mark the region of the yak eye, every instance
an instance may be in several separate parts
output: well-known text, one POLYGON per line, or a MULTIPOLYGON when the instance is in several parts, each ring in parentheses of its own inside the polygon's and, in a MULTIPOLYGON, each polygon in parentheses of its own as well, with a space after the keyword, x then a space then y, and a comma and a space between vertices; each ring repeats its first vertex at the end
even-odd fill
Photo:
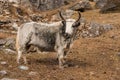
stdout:
POLYGON ((73 22, 72 27, 75 27, 77 25, 74 23, 73 22))
POLYGON ((77 26, 73 25, 72 25, 73 28, 77 26))
POLYGON ((73 28, 77 27, 75 23, 72 25, 73 28))

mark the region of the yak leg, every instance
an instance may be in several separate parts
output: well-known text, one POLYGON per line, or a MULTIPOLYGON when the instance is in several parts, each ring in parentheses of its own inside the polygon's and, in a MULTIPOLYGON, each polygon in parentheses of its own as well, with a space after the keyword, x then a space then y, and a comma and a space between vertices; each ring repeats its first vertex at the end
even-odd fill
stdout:
POLYGON ((23 57, 24 64, 27 64, 26 54, 23 54, 22 59, 23 57))
POLYGON ((28 43, 31 41, 31 37, 33 33, 32 32, 28 34, 28 37, 24 38, 27 40, 24 41, 24 45, 20 46, 19 44, 20 42, 19 41, 19 37, 17 35, 16 42, 16 46, 18 54, 17 57, 17 63, 21 63, 20 62, 21 55, 23 59, 25 64, 27 64, 27 62, 25 54, 22 56, 23 52, 26 52, 27 50, 26 51, 28 43))
POLYGON ((20 62, 21 56, 23 58, 24 64, 27 64, 27 60, 25 54, 23 56, 23 52, 22 51, 18 51, 17 60, 18 65, 20 62))
POLYGON ((20 63, 20 59, 22 55, 22 51, 18 50, 17 61, 18 65, 20 63))
MULTIPOLYGON (((31 33, 33 32, 29 33, 28 37, 26 39, 25 44, 23 49, 25 53, 26 52, 27 54, 27 51, 30 47, 31 46, 27 44, 31 41, 31 37, 33 33, 31 33)), ((25 65, 26 64, 27 64, 26 54, 24 53, 22 57, 25 65)))
POLYGON ((59 68, 64 68, 65 61, 64 58, 64 49, 60 48, 59 50, 58 48, 58 56, 59 64, 59 68))

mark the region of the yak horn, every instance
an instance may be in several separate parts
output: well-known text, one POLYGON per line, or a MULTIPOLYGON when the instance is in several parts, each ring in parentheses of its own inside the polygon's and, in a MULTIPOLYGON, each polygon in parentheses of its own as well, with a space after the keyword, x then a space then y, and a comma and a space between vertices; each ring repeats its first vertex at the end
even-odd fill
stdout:
POLYGON ((65 21, 64 17, 62 15, 60 10, 59 13, 59 14, 62 20, 65 21))
POLYGON ((75 21, 78 22, 79 22, 79 21, 81 17, 81 13, 78 11, 79 18, 75 21))

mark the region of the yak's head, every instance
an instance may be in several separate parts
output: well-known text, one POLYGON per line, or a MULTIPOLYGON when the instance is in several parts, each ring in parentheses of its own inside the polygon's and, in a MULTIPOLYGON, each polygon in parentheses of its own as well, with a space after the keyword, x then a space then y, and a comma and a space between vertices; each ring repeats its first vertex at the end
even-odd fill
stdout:
POLYGON ((77 20, 73 19, 66 19, 66 21, 59 10, 59 14, 62 20, 62 22, 64 25, 63 29, 65 30, 63 30, 66 37, 70 37, 71 36, 75 33, 78 28, 80 24, 80 20, 81 16, 80 12, 78 12, 79 15, 77 20))

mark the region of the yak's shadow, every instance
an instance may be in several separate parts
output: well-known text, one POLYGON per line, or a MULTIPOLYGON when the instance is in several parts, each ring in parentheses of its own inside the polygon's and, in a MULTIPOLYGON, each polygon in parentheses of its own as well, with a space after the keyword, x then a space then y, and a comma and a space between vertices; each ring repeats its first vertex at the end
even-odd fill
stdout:
MULTIPOLYGON (((76 60, 72 59, 67 59, 66 62, 67 65, 68 63, 68 67, 89 67, 93 65, 84 61, 82 61, 75 59, 76 60)), ((38 59, 33 62, 37 63, 41 65, 52 66, 57 66, 58 64, 58 59, 52 58, 44 58, 42 59, 38 59)))
POLYGON ((88 63, 88 62, 75 59, 76 60, 70 60, 68 59, 66 63, 70 66, 68 67, 85 67, 83 68, 88 67, 92 66, 92 64, 88 63))

